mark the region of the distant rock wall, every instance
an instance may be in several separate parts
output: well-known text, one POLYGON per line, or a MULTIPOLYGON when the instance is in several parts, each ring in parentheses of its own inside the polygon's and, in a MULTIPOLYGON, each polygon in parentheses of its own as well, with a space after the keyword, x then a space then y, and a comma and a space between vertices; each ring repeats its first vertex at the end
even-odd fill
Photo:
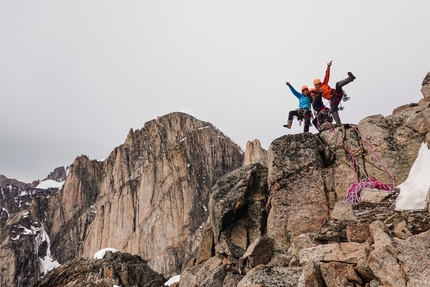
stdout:
POLYGON ((261 147, 260 141, 257 139, 252 140, 254 141, 248 141, 246 145, 245 156, 244 165, 251 165, 249 164, 259 163, 263 165, 263 166, 267 166, 267 151, 261 147))
POLYGON ((21 287, 32 286, 40 278, 41 274, 40 258, 46 258, 48 245, 41 231, 43 230, 43 222, 46 217, 45 211, 47 208, 48 202, 47 198, 55 193, 59 190, 54 188, 48 189, 39 189, 31 188, 30 185, 18 185, 10 184, 11 181, 5 180, 3 182, 10 182, 4 187, 0 187, 0 286, 10 286, 21 287), (21 190, 19 186, 26 188, 21 190))
POLYGON ((124 144, 114 149, 107 159, 102 162, 90 160, 85 156, 78 157, 70 167, 69 174, 60 193, 56 196, 51 198, 47 225, 50 232, 53 254, 62 262, 78 257, 91 257, 97 250, 107 247, 112 247, 121 251, 139 255, 147 260, 150 267, 166 276, 178 274, 183 261, 195 253, 200 240, 202 227, 208 216, 207 206, 212 187, 218 178, 242 165, 244 156, 240 148, 211 124, 181 113, 172 113, 146 123, 142 129, 129 132, 124 144))
POLYGON ((68 167, 67 168, 63 166, 62 167, 58 167, 54 169, 51 173, 47 175, 46 179, 54 180, 55 181, 60 182, 64 181, 67 175, 67 171, 68 167))
POLYGON ((19 189, 23 191, 27 190, 29 188, 33 188, 37 186, 38 182, 39 181, 35 181, 32 183, 27 183, 21 182, 15 179, 12 179, 8 178, 4 175, 0 174, 0 187, 6 188, 9 184, 11 186, 15 186, 19 189))

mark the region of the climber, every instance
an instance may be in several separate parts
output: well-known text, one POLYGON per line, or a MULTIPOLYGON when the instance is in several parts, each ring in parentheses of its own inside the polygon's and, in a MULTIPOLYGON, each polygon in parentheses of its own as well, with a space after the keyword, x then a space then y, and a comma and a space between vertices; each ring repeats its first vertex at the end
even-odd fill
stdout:
POLYGON ((331 124, 332 120, 333 120, 328 108, 325 106, 322 100, 322 91, 317 92, 314 88, 310 88, 310 94, 311 98, 312 108, 314 111, 314 118, 312 121, 312 123, 317 130, 319 130, 319 128, 322 124, 326 122, 330 122, 331 124))
POLYGON ((318 78, 313 81, 316 91, 322 90, 322 97, 330 101, 330 111, 333 117, 337 124, 342 124, 338 112, 338 107, 341 100, 345 93, 342 88, 344 86, 355 80, 357 78, 350 72, 347 73, 348 77, 346 79, 338 81, 336 84, 335 90, 328 85, 330 74, 330 68, 332 64, 331 60, 327 65, 326 73, 323 82, 318 78))
POLYGON ((293 94, 299 99, 299 108, 295 110, 290 111, 289 114, 288 118, 288 122, 285 126, 284 124, 283 126, 289 129, 290 129, 292 125, 293 117, 296 116, 299 120, 304 118, 305 122, 304 127, 304 132, 308 132, 310 124, 311 112, 310 106, 311 100, 309 96, 309 90, 307 86, 303 86, 301 90, 302 93, 297 92, 289 82, 287 80, 286 84, 290 89, 293 94))

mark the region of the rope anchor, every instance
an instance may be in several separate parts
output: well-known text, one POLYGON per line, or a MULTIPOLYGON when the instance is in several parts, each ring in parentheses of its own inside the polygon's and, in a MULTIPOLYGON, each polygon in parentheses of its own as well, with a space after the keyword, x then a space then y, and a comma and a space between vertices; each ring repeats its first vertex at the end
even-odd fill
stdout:
POLYGON ((357 161, 352 153, 339 138, 335 132, 332 126, 330 125, 332 130, 337 138, 342 144, 344 148, 349 154, 352 160, 353 167, 355 174, 356 182, 352 184, 345 195, 343 202, 349 204, 355 204, 361 201, 361 191, 366 188, 378 189, 383 191, 390 192, 394 191, 396 184, 394 177, 385 165, 381 161, 374 151, 369 143, 359 132, 355 125, 350 125, 355 131, 359 139, 365 142, 371 152, 377 161, 387 174, 391 177, 392 181, 392 185, 384 183, 369 176, 362 179, 358 180, 357 172, 355 168, 355 164, 358 165, 357 161))

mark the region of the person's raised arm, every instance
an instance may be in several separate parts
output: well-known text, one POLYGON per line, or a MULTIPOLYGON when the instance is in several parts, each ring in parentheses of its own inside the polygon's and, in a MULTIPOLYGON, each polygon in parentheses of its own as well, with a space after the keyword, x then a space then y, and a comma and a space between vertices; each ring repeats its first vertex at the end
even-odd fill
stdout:
POLYGON ((326 73, 324 79, 323 84, 328 84, 330 76, 330 68, 332 64, 332 59, 328 64, 327 62, 327 66, 326 73))
POLYGON ((286 84, 290 89, 293 94, 298 98, 301 98, 302 96, 302 94, 301 94, 295 90, 293 86, 287 81, 286 84))

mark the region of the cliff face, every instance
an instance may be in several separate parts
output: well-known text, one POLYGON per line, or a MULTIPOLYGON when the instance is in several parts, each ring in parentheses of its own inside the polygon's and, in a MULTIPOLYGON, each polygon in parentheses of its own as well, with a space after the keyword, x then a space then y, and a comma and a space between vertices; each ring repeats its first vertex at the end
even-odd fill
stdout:
MULTIPOLYGON (((210 201, 210 217, 196 258, 190 261, 182 272, 180 286, 229 286, 319 286, 428 286, 430 260, 426 253, 429 247, 430 218, 428 210, 396 211, 395 205, 399 192, 367 187, 360 190, 355 202, 343 201, 355 182, 358 186, 366 181, 377 180, 379 186, 396 186, 405 181, 423 143, 430 147, 430 93, 430 72, 423 84, 424 99, 418 104, 409 104, 398 108, 389 116, 376 115, 365 118, 357 125, 327 125, 318 135, 308 133, 284 136, 274 140, 267 151, 267 169, 259 164, 249 165, 224 176, 215 185, 210 201), (255 200, 256 189, 260 196, 255 200)), ((253 150, 260 150, 253 142, 253 150)))
MULTIPOLYGON (((129 132, 124 144, 114 149, 106 161, 94 161, 85 156, 78 157, 69 168, 62 190, 28 190, 24 193, 16 186, 1 187, 0 248, 1 286, 32 286, 44 273, 40 259, 53 257, 65 265, 43 278, 46 287, 67 277, 80 276, 82 284, 98 282, 103 286, 113 286, 121 281, 128 268, 120 259, 113 268, 110 262, 78 259, 91 257, 99 249, 110 247, 144 258, 148 262, 140 266, 141 259, 135 258, 130 262, 140 270, 151 268, 167 277, 181 273, 181 286, 417 286, 418 282, 428 282, 430 262, 427 255, 430 224, 429 211, 400 212, 393 210, 398 191, 388 193, 364 189, 360 202, 346 205, 342 200, 352 183, 371 177, 385 183, 398 185, 405 180, 423 142, 430 144, 430 72, 423 81, 423 100, 396 108, 390 116, 375 115, 365 118, 356 125, 327 126, 318 134, 287 135, 274 140, 266 152, 256 140, 248 144, 245 157, 239 147, 210 124, 181 113, 173 113, 146 123, 142 129, 129 132), (85 273, 101 266, 97 274, 85 273)), ((148 271, 150 281, 161 276, 148 271)))
POLYGON ((242 165, 244 156, 239 147, 209 123, 203 122, 183 113, 172 113, 146 123, 142 129, 129 132, 124 144, 115 149, 104 162, 92 161, 85 156, 78 157, 70 167, 68 176, 59 195, 50 198, 47 227, 50 235, 52 253, 61 263, 77 257, 90 257, 97 251, 106 247, 112 247, 121 251, 139 255, 147 260, 150 267, 166 276, 178 274, 183 261, 190 257, 196 249, 201 235, 201 228, 208 216, 207 208, 212 186, 218 178, 242 165))
POLYGON ((16 180, 3 180, 4 186, 0 188, 0 286, 31 286, 39 279, 41 275, 47 271, 41 264, 41 260, 52 261, 49 252, 49 241, 46 236, 43 223, 46 217, 45 211, 48 205, 48 198, 56 193, 59 190, 55 188, 45 189, 37 189, 23 183, 19 183, 15 186, 16 180))

